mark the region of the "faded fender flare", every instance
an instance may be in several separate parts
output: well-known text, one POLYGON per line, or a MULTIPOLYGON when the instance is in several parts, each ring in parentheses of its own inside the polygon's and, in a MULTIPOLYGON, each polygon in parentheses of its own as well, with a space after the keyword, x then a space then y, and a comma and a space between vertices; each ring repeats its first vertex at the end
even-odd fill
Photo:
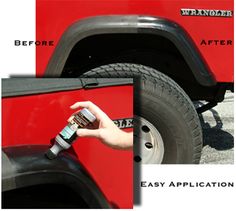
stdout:
POLYGON ((58 43, 51 58, 50 59, 46 69, 44 77, 60 77, 67 59, 72 49, 76 43, 89 36, 103 34, 135 34, 139 33, 146 34, 152 34, 165 37, 171 41, 175 45, 182 55, 192 71, 193 74, 199 83, 204 86, 213 86, 216 84, 216 80, 202 57, 195 44, 185 30, 180 26, 172 21, 162 18, 150 16, 126 15, 113 15, 111 16, 97 16, 80 20, 71 25, 64 33, 58 43))
POLYGON ((47 159, 44 154, 49 146, 45 145, 23 145, 25 146, 4 147, 2 150, 2 192, 7 191, 29 186, 37 185, 42 184, 62 184, 67 186, 74 190, 77 194, 81 196, 86 203, 92 208, 111 208, 109 203, 99 188, 83 167, 78 160, 68 153, 64 152, 59 155, 56 159, 52 160, 47 159))

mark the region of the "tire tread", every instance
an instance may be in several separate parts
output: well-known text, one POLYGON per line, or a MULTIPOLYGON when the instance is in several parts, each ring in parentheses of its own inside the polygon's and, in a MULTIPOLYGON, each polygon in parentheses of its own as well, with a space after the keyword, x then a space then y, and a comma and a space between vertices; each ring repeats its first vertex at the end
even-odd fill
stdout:
POLYGON ((153 92, 154 94, 156 89, 161 89, 162 96, 165 91, 168 96, 167 98, 174 97, 175 99, 175 106, 179 112, 184 113, 184 117, 191 131, 192 138, 193 142, 193 152, 192 163, 199 163, 201 155, 202 147, 202 134, 201 125, 199 120, 198 115, 190 99, 180 86, 169 77, 158 71, 150 67, 144 66, 139 64, 121 63, 110 64, 101 66, 90 71, 82 76, 85 77, 92 77, 90 76, 115 78, 126 77, 141 77, 141 86, 148 92, 153 92), (149 86, 149 89, 145 88, 149 86))

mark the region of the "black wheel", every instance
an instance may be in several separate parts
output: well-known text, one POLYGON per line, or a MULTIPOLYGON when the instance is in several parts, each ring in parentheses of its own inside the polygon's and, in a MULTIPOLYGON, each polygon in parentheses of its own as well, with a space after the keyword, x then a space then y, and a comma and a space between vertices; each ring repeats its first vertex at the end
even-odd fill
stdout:
POLYGON ((194 164, 199 163, 202 147, 202 133, 199 119, 195 109, 191 101, 184 91, 171 79, 167 76, 152 68, 137 64, 121 63, 114 64, 104 65, 83 74, 82 77, 111 77, 115 78, 128 77, 137 78, 135 84, 135 120, 135 135, 138 141, 135 141, 134 154, 135 155, 134 159, 136 162, 149 163, 165 163, 194 164))

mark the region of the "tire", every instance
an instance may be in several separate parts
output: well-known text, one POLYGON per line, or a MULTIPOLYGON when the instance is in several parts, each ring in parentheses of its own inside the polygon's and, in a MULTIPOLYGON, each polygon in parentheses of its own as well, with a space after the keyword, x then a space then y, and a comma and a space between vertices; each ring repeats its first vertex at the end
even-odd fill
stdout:
POLYGON ((180 164, 195 164, 199 163, 202 147, 202 133, 199 119, 195 109, 190 99, 179 85, 167 76, 160 72, 152 68, 137 64, 121 63, 114 64, 104 65, 83 74, 82 77, 109 77, 117 78, 126 77, 135 78, 134 100, 135 104, 134 112, 136 117, 135 126, 135 135, 139 140, 135 141, 134 154, 135 155, 134 160, 137 162, 147 163, 180 164))

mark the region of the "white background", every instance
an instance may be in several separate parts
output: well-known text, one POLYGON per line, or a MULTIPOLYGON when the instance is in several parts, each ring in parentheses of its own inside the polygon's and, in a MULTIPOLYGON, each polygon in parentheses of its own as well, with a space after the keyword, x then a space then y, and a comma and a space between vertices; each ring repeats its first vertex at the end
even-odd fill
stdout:
MULTIPOLYGON (((142 197, 141 206, 136 206, 135 209, 140 210, 175 210, 188 211, 211 210, 215 211, 232 210, 236 209, 236 202, 235 198, 236 194, 236 188, 195 188, 191 187, 179 188, 171 188, 167 186, 163 188, 142 188, 141 191, 142 197)), ((166 182, 167 184, 171 181, 176 182, 208 182, 235 182, 235 165, 145 165, 142 169, 142 180, 153 182, 166 182)))
MULTIPOLYGON (((0 19, 1 23, 0 42, 0 73, 2 78, 11 75, 31 75, 35 73, 35 46, 25 47, 24 46, 18 47, 14 46, 14 39, 25 40, 35 40, 35 0, 1 0, 0 5, 0 19)), ((173 188, 166 187, 162 188, 142 188, 141 191, 142 196, 140 205, 135 206, 134 210, 177 210, 188 211, 211 210, 216 211, 231 210, 235 210, 236 206, 236 188, 173 188)), ((223 182, 231 182, 236 180, 236 170, 235 165, 151 165, 142 166, 142 180, 151 181, 164 182, 168 183, 169 181, 180 182, 188 181, 195 182, 199 181, 212 182, 216 181, 223 182)))
POLYGON ((0 71, 1 77, 7 77, 10 75, 29 75, 35 74, 35 46, 14 46, 14 40, 35 40, 35 0, 1 0, 0 3, 0 40, 0 71))

